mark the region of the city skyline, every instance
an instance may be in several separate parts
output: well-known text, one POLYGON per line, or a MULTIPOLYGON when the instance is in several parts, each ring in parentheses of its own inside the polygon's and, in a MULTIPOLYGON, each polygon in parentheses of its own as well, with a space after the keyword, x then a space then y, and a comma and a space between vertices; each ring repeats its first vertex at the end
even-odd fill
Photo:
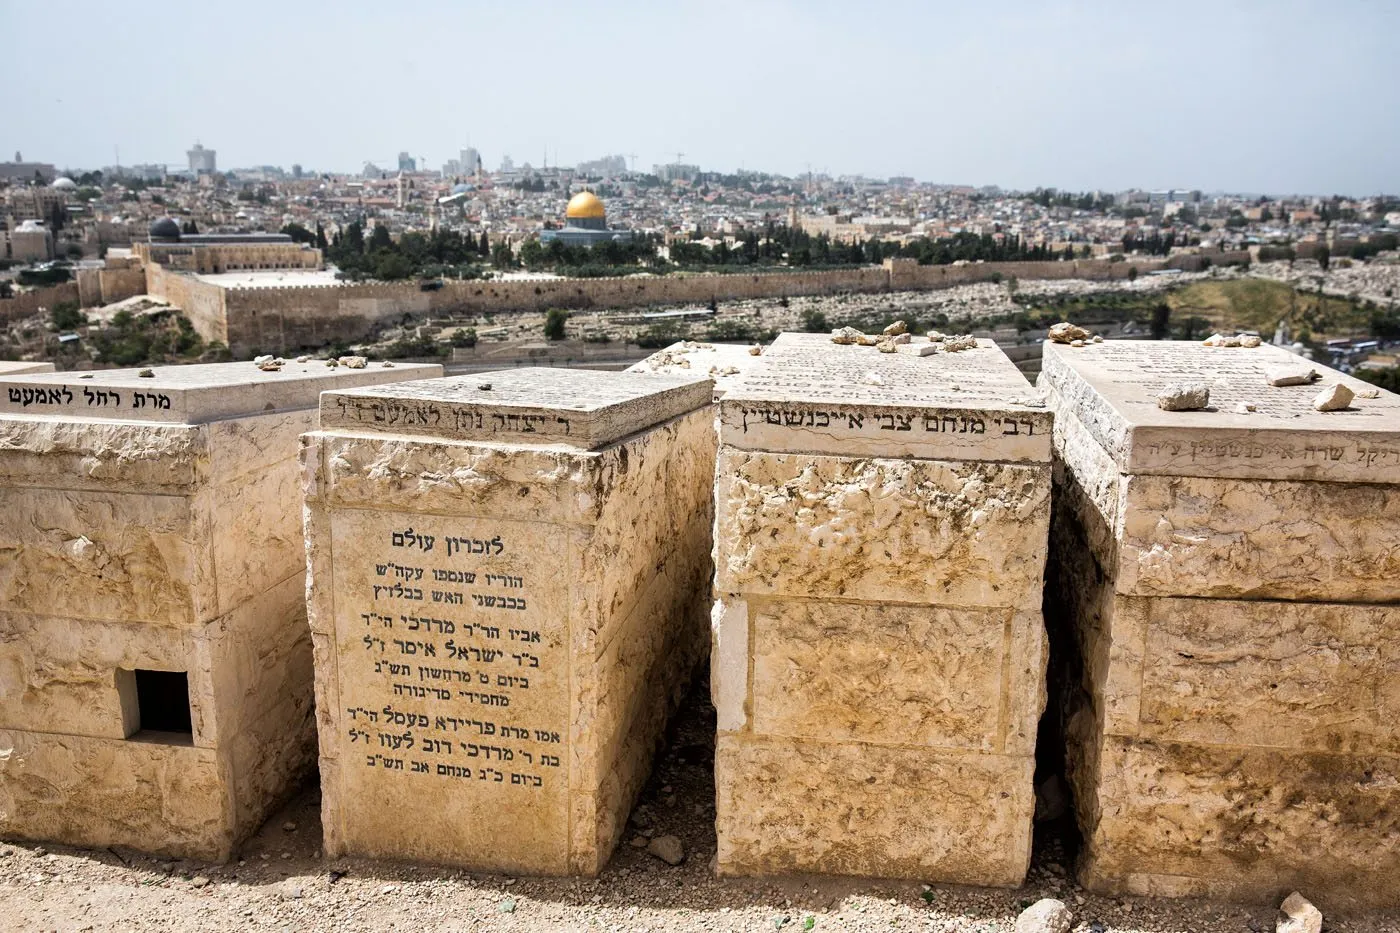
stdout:
MULTIPOLYGON (((1400 63, 1386 45, 1400 29, 1400 11, 1363 4, 1177 4, 1170 19, 1090 3, 1049 10, 1008 2, 991 14, 896 4, 859 18, 834 5, 718 4, 699 10, 620 5, 607 15, 517 4, 508 10, 418 2, 393 10, 350 2, 335 17, 257 2, 239 7, 239 17, 193 9, 187 17, 147 20, 88 3, 73 4, 64 68, 53 68, 43 43, 15 43, 0 72, 13 93, 0 134, 0 153, 85 169, 120 163, 180 163, 196 138, 219 153, 219 166, 283 165, 353 173, 368 160, 392 171, 402 150, 436 168, 470 145, 493 170, 507 154, 518 164, 571 164, 615 153, 634 156, 638 169, 681 159, 709 170, 913 177, 937 183, 1076 190, 1180 187, 1243 192, 1368 195, 1400 189, 1400 123, 1375 111, 1367 91, 1400 83, 1400 63), (130 80, 103 78, 115 54, 143 54, 147 67, 124 72, 130 80)), ((21 36, 52 27, 41 10, 7 5, 0 14, 7 35, 21 36)))

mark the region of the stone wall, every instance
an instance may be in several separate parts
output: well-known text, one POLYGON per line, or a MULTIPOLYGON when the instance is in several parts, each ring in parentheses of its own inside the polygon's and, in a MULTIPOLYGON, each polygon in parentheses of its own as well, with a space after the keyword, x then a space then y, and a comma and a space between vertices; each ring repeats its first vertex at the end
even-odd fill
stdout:
POLYGON ((229 325, 226 302, 229 292, 222 287, 204 282, 194 277, 173 272, 155 263, 150 263, 145 268, 147 294, 163 298, 183 311, 197 333, 206 341, 229 344, 229 325))
POLYGON ((80 302, 80 290, 77 282, 69 282, 50 287, 34 289, 9 299, 0 300, 0 324, 6 324, 32 315, 42 310, 50 310, 57 304, 64 301, 80 302))
POLYGON ((1021 263, 985 263, 956 266, 921 266, 908 261, 887 262, 884 266, 815 271, 618 277, 587 279, 489 281, 445 281, 440 288, 424 292, 417 283, 344 283, 339 285, 221 290, 220 300, 183 284, 167 270, 151 277, 150 290, 183 308, 186 300, 204 303, 190 316, 205 339, 222 339, 239 355, 255 350, 278 352, 323 345, 332 340, 357 341, 399 318, 436 313, 535 311, 556 307, 579 309, 598 307, 621 308, 671 304, 701 304, 759 298, 939 288, 1000 278, 1112 280, 1126 278, 1133 267, 1143 272, 1165 267, 1159 260, 1111 263, 1088 261, 1021 263))

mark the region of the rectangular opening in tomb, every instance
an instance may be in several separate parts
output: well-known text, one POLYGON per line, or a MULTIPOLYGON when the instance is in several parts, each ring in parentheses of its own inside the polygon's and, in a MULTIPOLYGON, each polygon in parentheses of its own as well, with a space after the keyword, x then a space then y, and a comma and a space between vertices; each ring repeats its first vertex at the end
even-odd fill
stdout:
MULTIPOLYGON (((135 691, 136 722, 127 724, 135 728, 127 735, 131 740, 172 744, 192 744, 193 732, 187 672, 135 670, 132 677, 119 679, 119 687, 128 686, 135 691)), ((131 706, 123 697, 123 707, 131 706)))

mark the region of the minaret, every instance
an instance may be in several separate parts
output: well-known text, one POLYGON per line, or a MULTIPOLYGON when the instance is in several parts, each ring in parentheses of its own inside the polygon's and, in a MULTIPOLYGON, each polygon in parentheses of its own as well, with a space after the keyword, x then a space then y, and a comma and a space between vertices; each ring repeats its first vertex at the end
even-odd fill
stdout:
POLYGON ((397 178, 397 208, 404 209, 406 205, 406 193, 404 173, 400 171, 397 178))

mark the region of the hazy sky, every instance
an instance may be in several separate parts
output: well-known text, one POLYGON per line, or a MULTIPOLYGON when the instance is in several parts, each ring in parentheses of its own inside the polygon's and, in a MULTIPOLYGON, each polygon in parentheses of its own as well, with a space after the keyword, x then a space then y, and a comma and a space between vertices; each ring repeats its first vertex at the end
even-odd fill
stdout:
POLYGON ((1214 190, 1366 194, 1400 192, 1400 3, 1383 0, 1305 2, 909 2, 533 2, 236 2, 159 5, 70 0, 57 4, 1 0, 0 155, 88 168, 120 161, 185 164, 184 152, 196 139, 217 150, 219 168, 266 164, 355 171, 368 159, 388 168, 403 149, 437 167, 471 144, 493 169, 505 153, 520 162, 569 164, 611 153, 636 154, 639 167, 683 157, 709 170, 905 174, 936 182, 1091 189, 1186 187, 1214 190))

